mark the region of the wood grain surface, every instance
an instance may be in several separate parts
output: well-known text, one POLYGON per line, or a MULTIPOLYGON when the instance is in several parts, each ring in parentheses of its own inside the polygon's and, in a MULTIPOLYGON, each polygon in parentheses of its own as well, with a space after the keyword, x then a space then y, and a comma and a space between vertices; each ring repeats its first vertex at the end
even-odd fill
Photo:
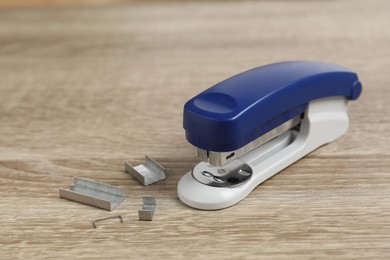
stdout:
MULTIPOLYGON (((114 5, 138 4, 143 3, 155 3, 181 1, 181 2, 186 1, 192 1, 190 0, 0 0, 0 7, 31 7, 36 6, 40 7, 47 6, 55 7, 70 6, 93 6, 114 5)), ((228 1, 226 0, 210 0, 213 1, 228 1)), ((211 1, 209 0, 197 0, 200 1, 211 1)))
POLYGON ((73 8, 32 8, 0 10, 0 258, 5 259, 83 258, 122 259, 320 259, 360 258, 365 259, 390 259, 390 115, 389 111, 390 95, 390 1, 284 1, 141 4, 128 6, 73 8), (228 209, 208 212, 188 208, 177 199, 176 188, 178 180, 198 162, 195 149, 186 141, 182 127, 182 106, 189 98, 212 85, 234 74, 256 66, 284 60, 319 60, 343 65, 357 71, 365 88, 360 99, 349 106, 351 124, 348 134, 337 141, 317 150, 259 186, 243 201, 228 209), (114 211, 110 212, 58 198, 58 189, 71 187, 74 175, 122 187, 128 197, 114 211), (123 161, 141 164, 146 153, 168 169, 167 180, 145 188, 124 172, 123 161), (157 208, 153 222, 139 222, 137 213, 144 195, 156 196, 157 208), (99 223, 97 230, 92 227, 92 220, 116 215, 123 216, 123 225, 114 219, 99 223))

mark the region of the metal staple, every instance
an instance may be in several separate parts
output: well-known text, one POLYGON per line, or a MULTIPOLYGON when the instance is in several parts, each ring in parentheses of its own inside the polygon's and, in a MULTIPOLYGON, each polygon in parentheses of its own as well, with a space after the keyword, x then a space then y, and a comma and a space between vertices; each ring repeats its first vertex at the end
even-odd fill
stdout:
POLYGON ((111 219, 119 218, 121 223, 123 223, 123 220, 121 216, 119 215, 115 216, 114 216, 103 218, 97 219, 92 222, 94 228, 98 228, 97 227, 96 223, 102 221, 106 220, 111 219))

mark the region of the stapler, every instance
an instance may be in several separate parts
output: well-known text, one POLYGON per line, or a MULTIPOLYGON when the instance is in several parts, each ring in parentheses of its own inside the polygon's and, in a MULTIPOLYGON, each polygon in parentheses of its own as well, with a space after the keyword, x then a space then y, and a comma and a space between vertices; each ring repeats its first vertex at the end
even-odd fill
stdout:
POLYGON ((194 208, 205 210, 216 210, 232 206, 246 197, 253 189, 266 180, 319 147, 335 140, 347 132, 349 124, 347 109, 348 101, 357 99, 361 93, 362 87, 357 74, 341 66, 326 63, 303 61, 277 63, 255 68, 233 76, 211 87, 188 101, 184 106, 183 123, 187 140, 198 149, 198 155, 201 160, 193 169, 182 177, 178 184, 178 195, 181 201, 194 208))

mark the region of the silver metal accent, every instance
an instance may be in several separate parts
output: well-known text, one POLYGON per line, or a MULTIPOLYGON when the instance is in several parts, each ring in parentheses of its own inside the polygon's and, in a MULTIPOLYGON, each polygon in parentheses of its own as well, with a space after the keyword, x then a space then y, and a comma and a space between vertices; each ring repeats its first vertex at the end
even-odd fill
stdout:
POLYGON ((103 218, 97 219, 92 222, 94 228, 98 228, 97 227, 96 223, 102 221, 110 219, 114 219, 119 218, 120 222, 123 223, 123 220, 121 216, 119 215, 115 216, 114 216, 103 218))
POLYGON ((156 207, 156 204, 155 197, 143 197, 143 209, 138 211, 139 219, 141 221, 152 221, 156 207))
POLYGON ((209 158, 209 151, 207 150, 202 149, 198 149, 198 157, 203 161, 208 162, 209 158))
POLYGON ((164 167, 163 167, 158 163, 156 161, 145 155, 146 162, 137 166, 133 167, 132 165, 127 162, 125 162, 125 170, 142 184, 146 186, 165 179, 166 177, 166 171, 164 167))
POLYGON ((192 171, 192 175, 195 179, 201 183, 209 186, 218 187, 236 187, 241 185, 250 180, 252 175, 252 171, 251 167, 244 163, 239 160, 236 160, 224 166, 224 168, 219 167, 208 164, 204 162, 199 163, 192 171))
POLYGON ((300 115, 289 120, 256 139, 244 146, 237 150, 228 152, 217 152, 200 149, 198 149, 198 156, 202 161, 207 162, 215 166, 223 166, 230 162, 247 153, 276 137, 282 133, 298 125, 301 121, 300 115))
POLYGON ((82 203, 84 204, 111 211, 117 207, 124 199, 125 195, 123 189, 117 187, 87 179, 82 178, 74 177, 74 183, 76 184, 68 189, 59 188, 59 193, 60 197, 66 199, 82 203))

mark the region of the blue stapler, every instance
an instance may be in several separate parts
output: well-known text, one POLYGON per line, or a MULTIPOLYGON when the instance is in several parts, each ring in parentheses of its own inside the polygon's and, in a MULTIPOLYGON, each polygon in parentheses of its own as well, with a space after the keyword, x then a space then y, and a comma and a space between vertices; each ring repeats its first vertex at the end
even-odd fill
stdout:
POLYGON ((317 148, 338 138, 347 132, 349 123, 347 108, 348 101, 357 99, 361 93, 362 86, 356 73, 340 66, 319 62, 294 61, 277 63, 255 68, 236 75, 213 86, 185 103, 183 123, 187 140, 198 149, 198 155, 201 160, 193 169, 182 177, 178 184, 178 196, 186 204, 192 207, 205 210, 214 210, 229 207, 243 199, 258 185, 317 148))

